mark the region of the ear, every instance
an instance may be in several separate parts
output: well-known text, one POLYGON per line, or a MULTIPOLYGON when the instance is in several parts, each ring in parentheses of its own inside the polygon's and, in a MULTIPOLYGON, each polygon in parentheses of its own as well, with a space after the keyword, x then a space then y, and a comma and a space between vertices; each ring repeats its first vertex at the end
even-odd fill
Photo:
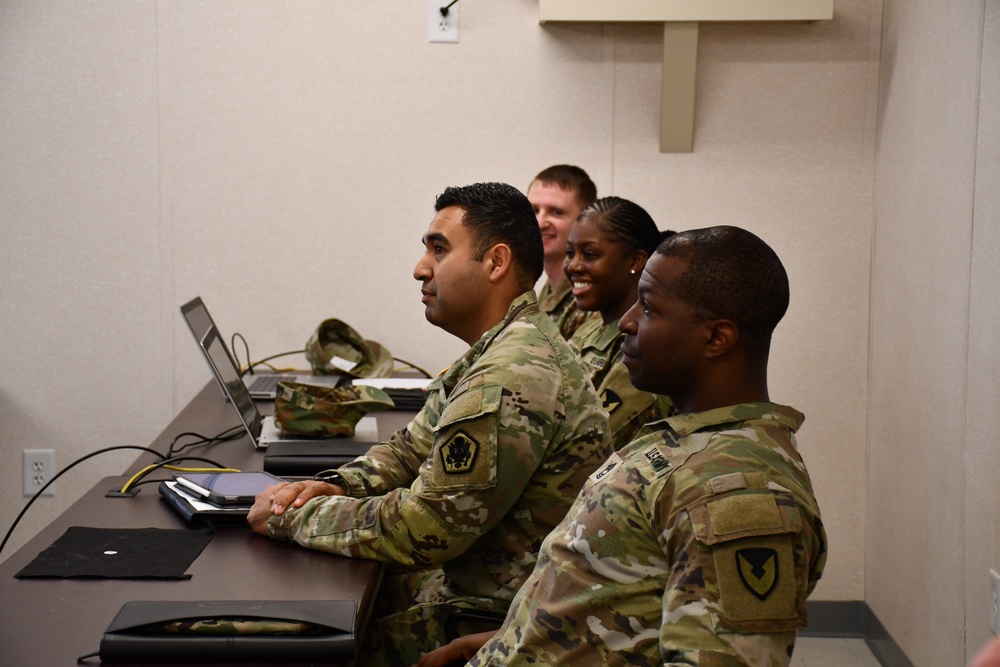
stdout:
POLYGON ((513 270, 513 255, 510 247, 504 243, 498 243, 489 249, 484 256, 483 262, 487 270, 490 282, 496 283, 513 270))
POLYGON ((633 254, 630 260, 629 268, 631 273, 640 275, 648 259, 648 253, 644 250, 636 250, 633 254))
POLYGON ((731 320, 720 319, 709 321, 706 325, 708 326, 705 353, 706 358, 717 358, 728 354, 737 344, 740 338, 739 328, 731 320))

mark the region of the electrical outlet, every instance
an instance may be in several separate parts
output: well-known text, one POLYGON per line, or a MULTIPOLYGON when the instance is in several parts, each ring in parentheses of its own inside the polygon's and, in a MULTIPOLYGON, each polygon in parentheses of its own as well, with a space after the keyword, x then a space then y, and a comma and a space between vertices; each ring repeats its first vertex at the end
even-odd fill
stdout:
MULTIPOLYGON (((22 451, 23 475, 23 496, 28 497, 33 496, 53 478, 56 473, 54 455, 54 449, 26 449, 22 451)), ((53 486, 49 486, 41 495, 46 496, 54 496, 53 486)))
POLYGON ((989 604, 989 619, 990 627, 994 635, 1000 634, 1000 575, 992 569, 989 570, 990 584, 989 593, 990 597, 989 604))
POLYGON ((431 43, 459 43, 459 12, 457 3, 451 4, 449 0, 428 0, 428 38, 431 43), (442 14, 442 10, 450 3, 451 7, 446 10, 447 14, 442 14))

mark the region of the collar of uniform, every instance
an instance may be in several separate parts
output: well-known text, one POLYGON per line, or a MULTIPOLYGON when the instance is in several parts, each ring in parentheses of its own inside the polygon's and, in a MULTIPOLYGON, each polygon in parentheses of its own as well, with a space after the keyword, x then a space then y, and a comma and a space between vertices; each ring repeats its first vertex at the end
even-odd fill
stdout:
POLYGON ((498 335, 516 319, 538 312, 538 302, 534 290, 529 290, 516 297, 511 304, 503 320, 482 335, 480 339, 465 353, 460 361, 455 363, 441 379, 441 383, 446 387, 453 387, 458 378, 462 377, 468 369, 498 335))
POLYGON ((599 334, 592 339, 587 341, 582 349, 593 349, 604 352, 610 349, 613 345, 616 339, 623 335, 618 328, 619 320, 617 319, 607 324, 603 324, 601 318, 588 322, 581 326, 578 332, 580 332, 586 327, 596 326, 599 330, 599 334))
POLYGON ((701 412, 675 415, 662 420, 680 436, 685 436, 705 428, 717 427, 729 423, 753 420, 772 420, 782 424, 795 433, 804 421, 804 415, 793 408, 769 402, 755 402, 723 407, 701 412))
POLYGON ((558 289, 553 288, 551 282, 546 279, 546 281, 539 293, 537 300, 542 311, 549 314, 559 308, 561 304, 569 299, 576 299, 571 295, 572 283, 567 279, 563 281, 558 289))

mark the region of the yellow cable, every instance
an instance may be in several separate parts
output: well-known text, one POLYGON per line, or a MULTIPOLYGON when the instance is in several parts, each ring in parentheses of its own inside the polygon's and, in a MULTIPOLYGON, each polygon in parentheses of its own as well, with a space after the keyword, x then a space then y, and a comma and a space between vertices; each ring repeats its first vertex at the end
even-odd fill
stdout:
POLYGON ((156 469, 161 468, 183 472, 241 472, 237 469, 227 468, 193 468, 181 467, 173 465, 166 465, 154 464, 144 468, 134 475, 123 487, 119 493, 126 493, 131 486, 149 472, 156 469))

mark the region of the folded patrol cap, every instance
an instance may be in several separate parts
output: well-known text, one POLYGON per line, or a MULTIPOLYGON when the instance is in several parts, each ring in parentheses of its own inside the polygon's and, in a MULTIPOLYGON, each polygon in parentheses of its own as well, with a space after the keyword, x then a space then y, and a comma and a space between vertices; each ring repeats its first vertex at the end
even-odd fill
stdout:
POLYGON ((356 377, 387 377, 392 375, 394 364, 393 358, 389 350, 377 342, 366 340, 348 324, 338 319, 327 319, 322 322, 311 336, 305 346, 305 355, 315 373, 322 374, 345 374, 356 377))
POLYGON ((277 425, 283 430, 302 435, 320 437, 343 436, 353 436, 358 422, 368 411, 392 408, 394 404, 391 398, 381 389, 375 387, 350 385, 341 387, 325 387, 294 382, 279 382, 276 391, 274 419, 277 425))

